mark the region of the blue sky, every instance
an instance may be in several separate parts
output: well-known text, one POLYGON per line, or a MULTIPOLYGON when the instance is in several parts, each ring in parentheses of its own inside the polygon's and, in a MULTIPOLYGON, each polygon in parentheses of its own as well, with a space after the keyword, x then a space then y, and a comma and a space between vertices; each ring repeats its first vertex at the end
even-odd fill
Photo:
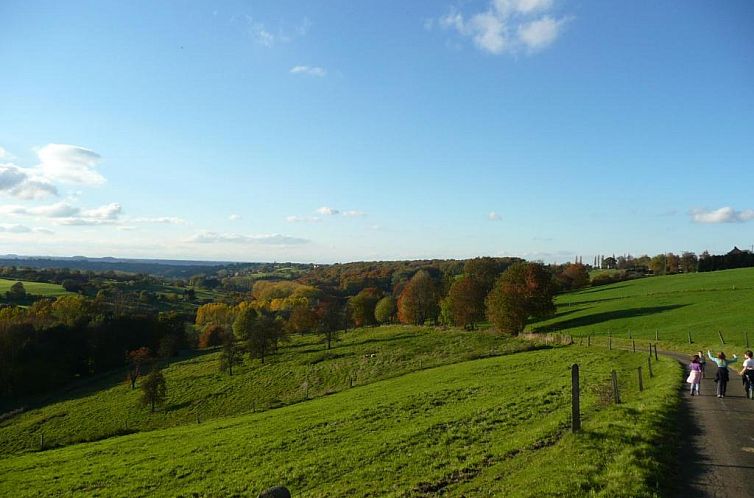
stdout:
POLYGON ((721 251, 754 245, 754 6, 753 2, 512 0, 395 2, 311 1, 152 2, 8 0, 0 4, 0 253, 308 262, 513 255, 550 262, 603 254, 721 251))

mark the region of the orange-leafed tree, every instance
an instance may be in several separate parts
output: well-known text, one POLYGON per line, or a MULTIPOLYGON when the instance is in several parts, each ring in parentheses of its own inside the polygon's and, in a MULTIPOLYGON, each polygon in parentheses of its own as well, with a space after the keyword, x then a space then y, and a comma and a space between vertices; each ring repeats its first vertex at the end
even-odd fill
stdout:
POLYGON ((401 293, 397 303, 398 311, 398 318, 401 323, 422 325, 428 320, 436 321, 439 313, 439 301, 440 297, 437 284, 426 270, 419 270, 406 285, 401 293))
POLYGON ((555 310, 553 299, 554 291, 551 275, 542 264, 519 262, 512 265, 499 277, 486 299, 486 310, 487 316, 499 332, 517 335, 523 331, 530 317, 540 318, 551 315, 555 310))

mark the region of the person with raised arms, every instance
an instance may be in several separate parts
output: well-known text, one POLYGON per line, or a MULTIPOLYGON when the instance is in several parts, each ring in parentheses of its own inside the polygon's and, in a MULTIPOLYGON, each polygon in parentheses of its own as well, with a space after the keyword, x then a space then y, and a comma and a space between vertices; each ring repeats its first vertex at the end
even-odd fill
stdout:
POLYGON ((736 362, 738 358, 734 353, 732 360, 727 360, 726 355, 722 352, 717 353, 719 354, 715 358, 708 349, 708 357, 717 364, 717 372, 715 378, 715 382, 717 383, 716 392, 718 398, 722 398, 725 397, 726 390, 729 377, 728 365, 736 362))

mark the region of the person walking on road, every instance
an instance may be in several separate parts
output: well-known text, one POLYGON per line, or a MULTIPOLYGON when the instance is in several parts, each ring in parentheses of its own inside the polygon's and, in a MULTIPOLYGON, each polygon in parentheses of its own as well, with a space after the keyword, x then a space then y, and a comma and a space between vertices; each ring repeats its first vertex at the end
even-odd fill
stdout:
POLYGON ((754 359, 752 359, 752 351, 748 349, 745 353, 745 359, 743 363, 743 368, 739 373, 742 377, 743 382, 747 397, 752 397, 754 394, 754 359))
POLYGON ((732 360, 727 360, 725 354, 722 352, 718 353, 717 357, 714 357, 708 349, 708 357, 717 364, 717 372, 715 378, 715 382, 717 383, 716 392, 718 398, 722 398, 725 397, 727 383, 729 380, 729 374, 728 365, 736 362, 738 358, 734 353, 732 360))
POLYGON ((706 363, 704 355, 702 351, 698 351, 697 356, 698 354, 701 371, 701 378, 704 378, 705 369, 706 363))
POLYGON ((692 360, 688 367, 690 371, 687 381, 690 385, 690 396, 700 395, 700 384, 702 376, 702 368, 699 355, 694 355, 692 360))

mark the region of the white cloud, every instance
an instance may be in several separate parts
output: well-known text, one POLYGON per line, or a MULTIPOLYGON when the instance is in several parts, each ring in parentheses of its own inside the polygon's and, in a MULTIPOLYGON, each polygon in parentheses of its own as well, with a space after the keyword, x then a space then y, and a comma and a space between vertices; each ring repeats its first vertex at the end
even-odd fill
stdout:
POLYGON ((231 221, 237 221, 241 219, 242 218, 240 214, 232 213, 234 214, 230 214, 228 218, 231 221))
POLYGON ((488 220, 493 221, 500 221, 502 218, 497 212, 493 211, 491 211, 488 215, 488 220))
POLYGON ((327 72, 324 68, 316 66, 298 65, 291 68, 289 72, 293 74, 301 74, 318 77, 322 77, 326 76, 327 72))
POLYGON ((316 212, 324 216, 331 216, 339 214, 340 212, 339 210, 329 207, 324 206, 317 209, 316 212))
POLYGON ((35 199, 44 197, 50 195, 57 195, 58 192, 55 186, 45 179, 40 177, 38 171, 30 168, 22 168, 10 163, 0 163, 0 193, 6 193, 12 196, 24 199, 35 199))
POLYGON ((712 224, 725 223, 739 223, 754 220, 754 210, 749 209, 737 211, 731 207, 723 207, 715 210, 695 209, 690 212, 691 219, 695 223, 712 224))
MULTIPOLYGON (((495 55, 506 53, 516 54, 524 50, 531 53, 541 50, 552 44, 559 36, 568 18, 555 18, 547 14, 553 7, 553 0, 491 0, 486 10, 466 15, 453 8, 448 14, 438 19, 438 25, 443 28, 455 31, 463 37, 470 38, 479 49, 495 55)), ((433 25, 425 23, 425 27, 433 25)))
POLYGON ((518 37, 526 46, 531 51, 537 51, 545 48, 554 42, 566 20, 564 19, 556 20, 548 16, 519 26, 518 31, 518 37))
POLYGON ((229 243, 252 244, 282 246, 306 244, 310 240, 279 234, 247 235, 231 233, 221 233, 204 231, 194 235, 187 241, 195 243, 229 243))
POLYGON ((101 156, 95 152, 79 146, 60 144, 49 144, 39 149, 37 153, 41 163, 36 167, 41 171, 43 178, 53 182, 69 183, 96 186, 105 183, 105 178, 95 169, 101 160, 101 156))
POLYGON ((15 159, 15 157, 11 154, 4 148, 0 146, 0 160, 5 160, 10 161, 15 159))

